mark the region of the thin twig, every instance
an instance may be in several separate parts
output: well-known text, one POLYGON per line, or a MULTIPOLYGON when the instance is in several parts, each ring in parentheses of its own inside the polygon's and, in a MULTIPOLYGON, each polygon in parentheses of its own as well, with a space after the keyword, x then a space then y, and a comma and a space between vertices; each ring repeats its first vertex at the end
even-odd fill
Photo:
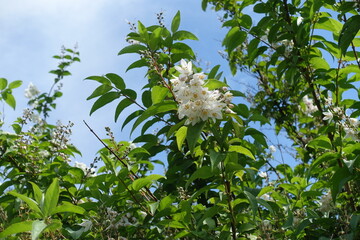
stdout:
MULTIPOLYGON (((128 165, 123 161, 124 159, 124 157, 122 158, 117 155, 113 150, 104 143, 101 139, 94 131, 86 122, 84 119, 83 121, 88 128, 98 140, 102 143, 104 147, 108 150, 122 163, 125 168, 129 169, 128 165)), ((150 188, 144 187, 147 193, 151 198, 152 200, 157 201, 159 201, 158 200, 149 189, 150 188)), ((128 176, 130 177, 132 181, 139 178, 130 168, 129 172, 132 174, 128 176)))

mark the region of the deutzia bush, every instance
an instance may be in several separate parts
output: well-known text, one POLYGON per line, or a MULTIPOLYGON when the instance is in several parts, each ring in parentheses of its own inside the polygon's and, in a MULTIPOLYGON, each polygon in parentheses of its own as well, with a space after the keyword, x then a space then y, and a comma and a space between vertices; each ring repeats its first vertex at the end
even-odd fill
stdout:
MULTIPOLYGON (((128 45, 119 50, 119 55, 134 54, 139 58, 126 69, 132 70, 142 67, 147 70, 141 93, 127 88, 126 81, 114 72, 86 77, 100 85, 87 98, 94 102, 89 112, 94 117, 106 104, 113 104, 115 122, 122 118, 119 129, 97 133, 85 122, 90 134, 104 145, 90 164, 71 162, 80 152, 70 142, 72 124, 49 124, 48 117, 61 95, 61 79, 71 73, 66 69, 80 58, 76 50, 63 48, 61 54, 53 57, 61 61, 56 69, 50 72, 56 76, 50 91, 41 93, 31 84, 26 91, 29 108, 12 124, 13 132, 0 131, 0 239, 224 239, 228 240, 263 239, 360 239, 360 159, 359 126, 360 106, 357 91, 360 77, 359 44, 359 7, 357 1, 314 1, 202 0, 202 8, 212 7, 223 15, 221 20, 227 32, 222 41, 224 49, 222 56, 228 61, 231 73, 244 72, 255 82, 249 91, 241 92, 238 85, 229 86, 221 71, 225 66, 215 65, 207 74, 198 66, 194 52, 188 44, 198 39, 193 33, 180 29, 181 14, 177 12, 167 27, 162 12, 157 15, 158 23, 147 27, 141 22, 129 24, 131 32, 125 37, 128 45), (133 138, 130 142, 116 139, 114 132, 127 127, 133 138), (265 129, 272 129, 287 140, 278 140, 265 129), (164 172, 159 175, 156 168, 164 168, 164 172), (257 19, 247 14, 256 12, 257 19)), ((21 85, 21 81, 8 82, 6 78, 0 78, 0 100, 15 109, 16 102, 11 92, 21 85)))

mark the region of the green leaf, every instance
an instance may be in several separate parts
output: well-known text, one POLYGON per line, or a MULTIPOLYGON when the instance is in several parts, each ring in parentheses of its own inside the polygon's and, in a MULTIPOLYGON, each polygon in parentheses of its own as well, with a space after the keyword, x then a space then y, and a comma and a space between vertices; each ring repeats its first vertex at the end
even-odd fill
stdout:
POLYGON ((158 86, 154 86, 151 90, 151 95, 152 103, 155 104, 159 103, 164 100, 167 95, 169 91, 169 89, 165 87, 157 85, 158 86))
POLYGON ((114 73, 109 73, 105 75, 115 86, 116 88, 120 90, 124 90, 126 87, 125 83, 123 79, 123 78, 118 75, 114 73))
POLYGON ((330 139, 328 137, 324 136, 319 136, 308 143, 308 146, 315 149, 323 148, 324 149, 332 149, 332 145, 330 139))
POLYGON ((7 79, 3 78, 0 78, 0 90, 4 90, 6 87, 8 82, 7 79))
POLYGON ((225 160, 226 157, 226 153, 217 152, 211 149, 210 152, 211 169, 213 170, 218 167, 219 163, 225 160))
POLYGON ((3 98, 8 105, 14 109, 16 108, 16 101, 14 97, 11 93, 5 92, 3 92, 2 95, 3 98))
POLYGON ((189 129, 185 126, 181 126, 183 127, 180 127, 178 131, 175 133, 177 145, 178 146, 178 150, 181 151, 182 147, 183 144, 186 138, 187 133, 187 129, 189 129))
POLYGON ((266 140, 266 136, 261 132, 253 128, 248 128, 247 130, 246 128, 245 135, 249 135, 253 137, 255 140, 266 148, 268 148, 268 146, 266 140))
POLYGON ((11 235, 23 232, 27 232, 32 230, 32 225, 33 221, 23 221, 25 222, 21 222, 15 223, 11 225, 4 230, 0 233, 0 238, 5 238, 11 235))
POLYGON ((149 205, 151 214, 154 215, 159 205, 159 202, 154 202, 147 204, 149 205))
POLYGON ((153 104, 152 102, 151 95, 152 95, 150 91, 151 90, 147 90, 143 92, 142 96, 142 100, 143 106, 147 108, 149 107, 153 104))
POLYGON ((131 99, 126 98, 121 101, 120 102, 117 106, 115 112, 115 122, 116 122, 119 116, 124 109, 134 103, 132 102, 134 101, 129 100, 131 99))
POLYGON ((229 86, 225 83, 216 79, 208 79, 204 85, 204 87, 206 87, 210 90, 218 89, 222 87, 227 87, 229 86))
POLYGON ((150 186, 150 184, 154 181, 156 181, 162 178, 166 178, 164 176, 157 174, 154 174, 147 176, 143 178, 136 179, 132 184, 132 186, 135 191, 139 191, 142 188, 146 186, 150 186))
POLYGON ((326 30, 331 32, 336 36, 338 36, 343 26, 340 22, 333 18, 325 17, 321 17, 315 24, 315 28, 317 29, 321 29, 326 30))
POLYGON ((127 46, 120 50, 121 51, 117 54, 120 55, 130 53, 141 53, 139 52, 147 50, 147 47, 144 46, 139 44, 134 44, 127 46))
POLYGON ((207 79, 214 79, 216 75, 216 74, 218 71, 220 67, 220 65, 217 65, 213 67, 209 73, 207 77, 209 78, 207 79))
POLYGON ((22 85, 22 81, 21 80, 17 80, 12 82, 11 82, 8 87, 11 89, 14 89, 20 87, 22 85))
POLYGON ((145 67, 143 66, 148 66, 148 64, 146 60, 146 59, 143 58, 139 60, 132 63, 126 70, 126 72, 132 69, 136 68, 145 67))
POLYGON ((134 156, 138 154, 145 155, 150 155, 148 156, 152 155, 145 149, 141 147, 139 147, 132 149, 128 154, 129 157, 134 156))
POLYGON ((90 115, 97 110, 107 104, 120 97, 120 93, 118 92, 109 92, 107 93, 106 93, 97 99, 94 103, 90 111, 90 115))
POLYGON ((38 204, 41 205, 43 200, 43 194, 41 190, 35 183, 31 182, 30 182, 33 188, 34 196, 35 199, 38 204))
POLYGON ((341 168, 340 168, 336 171, 331 180, 331 191, 332 199, 335 201, 336 198, 338 193, 339 193, 345 184, 347 182, 352 178, 352 174, 349 172, 348 168, 343 167, 341 168))
POLYGON ((340 48, 343 55, 345 55, 348 48, 351 43, 359 31, 360 29, 360 15, 355 15, 351 17, 350 17, 344 24, 339 37, 339 41, 338 44, 340 48))
POLYGON ((180 11, 178 11, 172 20, 171 27, 171 31, 174 33, 178 30, 180 23, 181 18, 180 13, 180 11))
POLYGON ((102 84, 111 85, 111 82, 109 81, 110 80, 102 76, 91 76, 84 79, 87 80, 94 80, 102 84))
POLYGON ((135 118, 141 115, 144 111, 145 110, 138 110, 136 111, 131 114, 125 119, 121 129, 123 129, 127 124, 128 123, 135 118))
POLYGON ((150 49, 152 50, 156 50, 158 49, 161 38, 162 30, 164 29, 161 27, 159 27, 155 29, 150 36, 149 45, 150 49))
POLYGON ((249 157, 253 159, 254 161, 255 159, 255 158, 251 151, 248 149, 242 146, 236 145, 232 145, 229 147, 229 151, 232 151, 240 153, 249 157))
POLYGON ((257 201, 255 196, 249 192, 248 191, 244 191, 244 192, 248 199, 250 203, 250 206, 252 210, 253 214, 252 214, 254 219, 255 219, 258 207, 257 201))
POLYGON ((177 104, 173 101, 166 101, 153 105, 144 111, 138 119, 137 119, 132 128, 131 133, 134 131, 137 126, 145 120, 155 115, 160 113, 164 113, 178 109, 177 108, 177 104))
POLYGON ((206 11, 207 6, 208 2, 208 0, 202 0, 202 10, 205 11, 206 11))
POLYGON ((265 13, 269 12, 269 10, 267 6, 267 4, 263 3, 259 3, 255 5, 253 9, 254 12, 257 13, 265 13))
POLYGON ((128 97, 133 100, 136 100, 137 96, 137 95, 136 91, 135 91, 131 89, 125 89, 121 91, 121 94, 128 97))
POLYGON ((188 187, 194 180, 199 178, 204 179, 206 179, 212 177, 214 175, 212 171, 210 166, 202 166, 202 167, 197 169, 190 177, 185 186, 185 188, 189 188, 188 187))
POLYGON ((330 68, 329 64, 328 63, 324 58, 319 57, 315 57, 310 59, 310 62, 313 67, 313 68, 318 69, 322 69, 329 70, 330 68))
POLYGON ((281 184, 278 186, 282 188, 289 193, 291 193, 296 196, 298 196, 299 192, 299 189, 296 187, 299 185, 293 184, 292 184, 285 183, 281 184))
POLYGON ((230 53, 237 47, 242 44, 245 40, 247 35, 246 32, 242 31, 241 31, 239 27, 233 27, 227 34, 225 38, 224 37, 223 46, 227 47, 226 48, 228 53, 230 53))
POLYGON ((188 39, 193 40, 198 40, 198 39, 195 35, 190 32, 181 30, 182 31, 178 31, 173 34, 173 38, 174 40, 178 40, 180 41, 188 39))
POLYGON ((90 100, 91 99, 102 95, 106 93, 112 89, 112 87, 110 85, 104 84, 96 88, 93 92, 86 100, 90 100))
POLYGON ((38 239, 43 230, 47 227, 47 225, 44 221, 36 220, 37 221, 33 221, 32 225, 31 234, 32 240, 34 240, 38 239))
POLYGON ((85 213, 85 209, 79 206, 74 205, 68 202, 62 202, 64 203, 60 205, 53 209, 52 210, 50 215, 55 215, 53 214, 68 212, 80 214, 84 214, 85 213))
POLYGON ((58 203, 59 197, 59 191, 60 191, 59 187, 59 183, 57 178, 54 178, 53 182, 50 185, 45 194, 44 205, 43 209, 42 210, 45 218, 51 215, 52 211, 54 210, 58 203))
POLYGON ((188 128, 187 134, 186 138, 190 152, 193 153, 197 142, 200 137, 202 130, 205 124, 205 122, 200 122, 194 125, 189 125, 188 128))
POLYGON ((146 27, 139 21, 138 22, 138 30, 140 35, 146 43, 147 41, 148 43, 149 38, 148 31, 146 27))
POLYGON ((34 200, 26 196, 13 191, 12 190, 9 194, 19 198, 23 201, 26 202, 31 209, 40 216, 43 216, 42 212, 39 207, 38 203, 34 200))

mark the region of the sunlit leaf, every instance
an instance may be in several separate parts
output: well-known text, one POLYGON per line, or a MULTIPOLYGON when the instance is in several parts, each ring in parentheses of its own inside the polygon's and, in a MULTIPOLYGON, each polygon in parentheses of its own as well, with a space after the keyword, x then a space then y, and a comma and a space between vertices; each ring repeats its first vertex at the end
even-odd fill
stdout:
POLYGON ((53 210, 54 210, 58 203, 59 197, 59 192, 60 192, 58 179, 56 178, 55 177, 53 181, 50 185, 45 194, 44 205, 42 210, 45 217, 47 217, 51 215, 53 210))
POLYGON ((11 225, 1 232, 0 233, 0 238, 5 238, 11 235, 23 232, 27 232, 32 230, 32 225, 33 221, 23 221, 25 222, 21 222, 15 223, 11 225))
POLYGON ((174 33, 178 30, 180 23, 181 18, 180 13, 180 11, 178 11, 172 20, 171 27, 171 31, 174 33))
POLYGON ((339 41, 338 44, 340 48, 343 55, 345 55, 348 48, 351 43, 359 31, 360 29, 360 15, 357 15, 350 17, 344 24, 339 37, 339 41))
POLYGON ((104 94, 95 101, 90 111, 90 115, 97 110, 102 107, 116 99, 120 97, 120 93, 118 92, 109 92, 104 94))

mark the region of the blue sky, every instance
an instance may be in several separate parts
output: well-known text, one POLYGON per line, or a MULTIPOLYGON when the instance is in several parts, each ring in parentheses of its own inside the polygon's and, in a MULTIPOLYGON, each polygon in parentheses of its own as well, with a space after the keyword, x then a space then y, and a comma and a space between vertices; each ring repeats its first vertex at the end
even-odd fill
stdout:
MULTIPOLYGON (((57 109, 52 112, 48 122, 54 124, 59 120, 65 124, 69 121, 74 122, 72 142, 83 154, 71 160, 90 164, 96 155, 97 150, 103 147, 100 143, 83 124, 83 120, 87 121, 94 130, 102 138, 106 138, 104 127, 109 126, 115 134, 117 141, 132 140, 127 129, 121 132, 121 125, 126 116, 137 109, 131 108, 121 114, 118 123, 113 122, 116 103, 100 109, 90 116, 89 114, 93 101, 86 101, 86 99, 98 85, 92 81, 83 81, 87 76, 100 75, 113 72, 123 77, 128 87, 139 91, 146 81, 144 77, 145 69, 136 69, 125 73, 126 68, 139 57, 135 55, 127 55, 117 56, 118 51, 129 44, 124 40, 130 30, 126 20, 136 23, 139 19, 146 26, 157 24, 156 14, 164 11, 165 25, 169 26, 174 15, 180 10, 182 19, 180 29, 192 31, 200 40, 186 42, 192 47, 205 70, 221 63, 221 69, 232 87, 238 90, 245 90, 244 86, 238 83, 257 82, 246 74, 231 75, 226 61, 217 52, 222 49, 221 40, 226 35, 226 29, 221 29, 220 14, 209 9, 204 13, 201 8, 201 1, 185 0, 174 0, 170 1, 162 0, 153 1, 141 0, 50 0, 14 0, 10 1, 0 0, 3 4, 0 10, 0 77, 8 78, 8 81, 23 80, 23 86, 14 92, 17 100, 17 107, 15 111, 4 105, 5 125, 3 130, 9 130, 13 120, 22 114, 27 102, 24 96, 24 91, 30 82, 34 83, 42 92, 48 92, 52 84, 54 75, 47 73, 56 68, 58 61, 51 57, 59 53, 62 45, 71 48, 77 43, 79 47, 81 62, 73 64, 70 69, 72 76, 66 77, 63 81, 64 86, 62 90, 64 94, 57 103, 57 109)), ((277 138, 271 133, 272 144, 284 143, 283 137, 277 138)), ((274 155, 280 160, 282 155, 278 152, 274 155)))
POLYGON ((47 72, 57 67, 57 60, 51 57, 59 53, 62 45, 71 48, 78 42, 80 54, 81 63, 76 63, 69 69, 73 75, 64 79, 63 96, 58 102, 57 109, 53 112, 49 121, 55 123, 59 118, 64 124, 70 120, 75 123, 73 130, 72 142, 79 148, 83 155, 75 160, 88 163, 92 161, 96 153, 102 146, 88 130, 81 121, 86 120, 101 137, 105 138, 104 126, 110 126, 115 133, 118 140, 129 140, 128 131, 120 132, 120 126, 126 114, 121 115, 116 125, 113 120, 115 104, 97 111, 90 117, 89 112, 93 102, 85 100, 97 86, 96 82, 82 80, 91 75, 100 75, 112 72, 116 73, 123 77, 129 87, 137 90, 147 81, 144 77, 145 70, 133 70, 125 73, 127 66, 138 58, 130 55, 116 56, 120 49, 127 45, 125 38, 130 29, 126 21, 134 22, 141 21, 146 25, 156 24, 156 14, 163 10, 165 18, 165 25, 169 26, 175 13, 180 9, 182 20, 180 28, 194 33, 201 41, 187 42, 194 50, 203 65, 215 66, 222 63, 222 70, 228 71, 227 63, 217 54, 221 47, 221 40, 225 33, 218 19, 219 15, 209 9, 206 13, 201 10, 201 1, 183 0, 174 0, 170 1, 162 0, 155 1, 137 0, 50 0, 35 0, 31 1, 21 0, 3 1, 0 10, 0 47, 1 51, 0 66, 0 77, 6 78, 10 81, 23 80, 23 86, 15 91, 17 102, 17 107, 15 111, 5 106, 4 110, 5 118, 5 131, 15 118, 21 115, 27 101, 24 97, 24 91, 30 82, 34 83, 41 91, 48 91, 53 81, 53 75, 47 72))

